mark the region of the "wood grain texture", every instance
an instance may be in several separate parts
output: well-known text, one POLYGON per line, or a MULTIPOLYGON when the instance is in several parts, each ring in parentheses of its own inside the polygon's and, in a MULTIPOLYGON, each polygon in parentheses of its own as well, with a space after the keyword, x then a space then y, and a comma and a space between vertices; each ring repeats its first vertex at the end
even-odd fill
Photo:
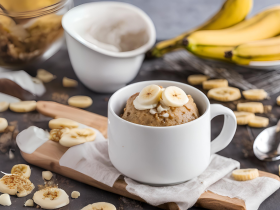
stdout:
POLYGON ((44 115, 54 118, 66 118, 71 119, 86 125, 97 129, 106 137, 107 137, 107 133, 108 121, 107 117, 106 117, 93 113, 77 108, 65 105, 50 101, 38 101, 37 104, 37 111, 43 114, 44 115))
MULTIPOLYGON (((67 150, 68 148, 62 146, 56 142, 48 141, 31 154, 21 152, 23 158, 29 163, 43 168, 57 173, 70 178, 107 191, 140 201, 145 202, 142 198, 129 193, 126 189, 126 183, 121 176, 115 183, 113 187, 110 187, 99 182, 86 175, 69 168, 65 167, 59 165, 59 161, 62 156, 67 150)), ((53 102, 39 101, 37 105, 37 110, 43 114, 54 118, 63 117, 77 121, 97 129, 102 129, 102 133, 106 136, 107 128, 107 118, 82 110, 53 102)), ((216 210, 246 210, 245 202, 240 199, 221 196, 208 191, 203 193, 197 201, 196 206, 216 210)), ((174 203, 167 203, 160 206, 158 208, 173 210, 179 210, 179 207, 174 203)), ((264 176, 280 180, 278 176, 267 172, 260 171, 260 176, 264 176)))

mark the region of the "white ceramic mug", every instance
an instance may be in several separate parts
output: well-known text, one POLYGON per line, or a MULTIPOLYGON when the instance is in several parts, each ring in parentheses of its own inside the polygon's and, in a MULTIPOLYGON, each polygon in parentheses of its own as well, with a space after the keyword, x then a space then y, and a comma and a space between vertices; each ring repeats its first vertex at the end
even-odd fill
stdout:
POLYGON ((94 91, 101 92, 113 92, 123 87, 134 78, 137 74, 143 61, 145 52, 149 50, 154 45, 156 38, 155 28, 153 23, 146 13, 145 13, 140 9, 130 4, 119 2, 108 2, 93 2, 80 5, 68 11, 64 16, 62 20, 62 24, 65 32, 68 50, 72 66, 78 78, 89 88, 94 91), (85 40, 84 33, 89 30, 90 25, 99 20, 102 15, 110 10, 114 9, 116 11, 118 8, 130 11, 138 15, 146 23, 148 35, 149 37, 147 43, 134 50, 125 52, 116 52, 105 50, 85 40))
POLYGON ((230 109, 218 104, 214 104, 210 105, 208 98, 199 90, 186 84, 170 81, 146 81, 129 85, 119 90, 113 94, 109 101, 108 110, 109 128, 108 126, 109 149, 109 155, 113 164, 122 174, 135 180, 143 183, 155 185, 168 185, 180 183, 191 179, 201 174, 207 167, 210 161, 210 156, 215 153, 225 148, 231 141, 235 133, 237 125, 235 115, 230 109), (162 127, 143 126, 129 122, 121 118, 120 115, 123 111, 127 100, 130 96, 140 91, 146 86, 152 84, 156 84, 164 87, 173 86, 179 87, 192 96, 199 110, 201 116, 195 120, 184 124, 174 126, 162 127), (219 115, 224 115, 224 126, 219 136, 211 142, 211 119, 219 115))

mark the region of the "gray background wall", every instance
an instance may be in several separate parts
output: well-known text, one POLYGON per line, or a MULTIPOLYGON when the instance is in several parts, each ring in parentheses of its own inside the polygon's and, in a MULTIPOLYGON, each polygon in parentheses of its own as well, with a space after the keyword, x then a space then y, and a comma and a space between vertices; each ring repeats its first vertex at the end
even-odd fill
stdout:
MULTIPOLYGON (((146 12, 150 16, 154 23, 156 28, 157 34, 157 39, 161 40, 173 37, 204 22, 220 8, 224 1, 225 0, 119 0, 117 1, 130 3, 140 8, 146 12)), ((254 0, 254 6, 252 11, 250 15, 251 16, 262 9, 271 5, 280 4, 280 0, 254 0)), ((89 2, 93 2, 95 0, 74 0, 75 7, 80 4, 89 2)))

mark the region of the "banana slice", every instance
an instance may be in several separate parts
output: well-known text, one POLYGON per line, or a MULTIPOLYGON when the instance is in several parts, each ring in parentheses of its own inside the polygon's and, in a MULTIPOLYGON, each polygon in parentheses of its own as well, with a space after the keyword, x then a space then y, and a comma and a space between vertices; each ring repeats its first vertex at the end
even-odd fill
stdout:
POLYGON ((4 118, 0 118, 0 133, 4 132, 7 127, 8 127, 8 123, 6 119, 4 118))
POLYGON ((276 100, 277 101, 277 105, 279 105, 280 107, 280 96, 278 96, 276 100))
POLYGON ((237 109, 238 111, 242 111, 254 113, 263 113, 264 111, 264 107, 262 103, 258 102, 248 102, 244 103, 238 103, 237 105, 237 109))
POLYGON ((248 124, 251 127, 255 127, 259 128, 263 127, 267 127, 269 123, 269 119, 265 117, 255 116, 255 118, 251 119, 248 124))
POLYGON ((34 193, 33 199, 35 203, 39 205, 42 209, 55 209, 60 208, 69 204, 69 197, 64 190, 63 190, 59 188, 47 188, 43 189, 34 193))
POLYGON ((234 170, 232 173, 233 178, 238 181, 245 181, 254 179, 260 176, 259 175, 258 169, 237 169, 238 170, 234 170))
POLYGON ((17 164, 16 166, 15 164, 11 170, 11 174, 15 174, 21 176, 25 176, 23 177, 29 178, 31 174, 31 170, 29 166, 30 165, 22 164, 17 164))
POLYGON ((1 195, 0 196, 0 205, 5 206, 11 206, 12 203, 11 202, 10 195, 8 194, 3 194, 1 195))
POLYGON ((96 203, 90 204, 81 209, 82 210, 100 210, 98 209, 103 210, 116 210, 116 207, 112 204, 105 202, 98 202, 96 203))
POLYGON ((34 203, 32 199, 28 199, 25 203, 24 206, 29 207, 35 206, 34 205, 34 203))
POLYGON ((64 87, 77 87, 78 86, 78 82, 76 80, 65 77, 63 77, 63 81, 62 82, 64 87))
POLYGON ((137 98, 138 102, 143 105, 148 105, 157 104, 159 102, 161 95, 162 92, 160 87, 157 85, 149 85, 142 89, 137 98))
POLYGON ((201 84, 203 85, 203 89, 208 90, 221 87, 228 87, 228 81, 225 79, 215 79, 211 80, 205 81, 201 84))
POLYGON ((77 128, 79 125, 80 124, 72 120, 64 118, 58 118, 56 119, 50 120, 49 123, 49 128, 52 129, 71 128, 77 128))
POLYGON ((4 175, 0 180, 0 192, 9 194, 10 195, 16 195, 19 197, 23 197, 31 193, 34 188, 34 186, 29 179, 23 176, 15 175, 17 174, 14 174, 10 175, 4 175))
POLYGON ((203 82, 208 80, 208 76, 204 75, 190 75, 188 78, 188 83, 192 85, 201 85, 203 82))
POLYGON ((43 69, 38 69, 37 74, 37 76, 36 77, 40 80, 45 83, 47 83, 51 81, 56 78, 54 75, 47 71, 43 69))
POLYGON ((59 142, 59 139, 60 141, 62 135, 64 132, 68 132, 69 130, 69 128, 65 128, 61 129, 52 129, 50 132, 50 134, 49 139, 53 141, 59 142))
POLYGON ((59 142, 62 146, 69 147, 70 147, 87 142, 95 140, 96 134, 93 130, 89 129, 82 129, 74 128, 76 129, 72 129, 67 132, 63 133, 59 142))
POLYGON ((247 125, 251 119, 252 120, 255 116, 255 114, 248 112, 237 112, 235 111, 234 113, 236 117, 237 121, 237 124, 240 125, 247 125))
POLYGON ((246 98, 244 99, 251 100, 264 100, 268 96, 267 92, 262 89, 250 89, 252 90, 247 90, 242 92, 244 97, 246 98))
POLYGON ((36 110, 36 101, 19 101, 21 102, 10 103, 10 107, 9 105, 10 110, 14 111, 15 112, 30 112, 36 110))
POLYGON ((238 99, 241 98, 241 94, 239 89, 238 88, 230 87, 219 87, 221 88, 216 88, 209 90, 207 94, 208 98, 214 99, 214 100, 227 102, 228 101, 233 101, 238 99))
POLYGON ((80 108, 86 108, 92 105, 92 99, 90 97, 86 96, 72 96, 74 97, 70 97, 68 100, 68 104, 71 106, 77 107, 80 108))
POLYGON ((0 102, 0 112, 2 112, 6 111, 9 107, 9 103, 4 101, 0 102))
POLYGON ((48 181, 51 180, 51 179, 53 176, 52 172, 48 171, 43 171, 42 174, 42 178, 48 181))
POLYGON ((71 197, 75 199, 79 197, 80 196, 80 192, 76 191, 74 191, 71 193, 71 197))
POLYGON ((162 93, 162 97, 163 103, 167 106, 176 107, 180 107, 188 103, 189 99, 185 92, 180 88, 174 86, 170 86, 165 89, 164 90, 162 93))

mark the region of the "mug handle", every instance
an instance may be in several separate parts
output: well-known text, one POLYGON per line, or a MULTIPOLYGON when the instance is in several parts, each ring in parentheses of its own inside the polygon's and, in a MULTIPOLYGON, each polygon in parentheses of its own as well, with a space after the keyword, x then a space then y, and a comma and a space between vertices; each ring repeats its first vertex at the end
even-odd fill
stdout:
POLYGON ((211 120, 215 117, 219 115, 224 115, 224 124, 221 132, 218 137, 214 139, 211 143, 211 154, 218 152, 226 147, 231 141, 235 133, 237 127, 237 123, 236 118, 232 110, 226 107, 219 104, 211 104, 210 107, 211 120))

